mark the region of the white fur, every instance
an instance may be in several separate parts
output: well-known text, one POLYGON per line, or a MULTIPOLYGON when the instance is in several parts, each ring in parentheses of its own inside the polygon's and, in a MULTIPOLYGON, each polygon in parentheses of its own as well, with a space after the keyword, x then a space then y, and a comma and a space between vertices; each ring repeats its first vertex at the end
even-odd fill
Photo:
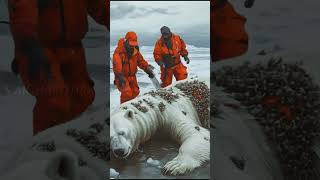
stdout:
POLYGON ((195 108, 189 98, 180 95, 184 94, 178 89, 172 86, 166 88, 173 88, 173 92, 179 94, 179 98, 170 104, 161 98, 157 96, 154 97, 148 94, 142 95, 133 100, 124 103, 116 110, 111 114, 110 125, 111 148, 113 151, 118 148, 124 149, 125 155, 124 159, 137 150, 138 146, 151 138, 155 134, 158 129, 167 130, 168 134, 175 140, 181 144, 178 155, 173 160, 168 162, 163 168, 164 173, 167 173, 173 175, 184 174, 200 166, 205 162, 209 160, 210 150, 210 134, 209 130, 202 127, 195 108), (148 108, 148 112, 144 113, 140 111, 130 103, 135 103, 142 101, 141 105, 148 108), (166 107, 164 111, 161 113, 157 105, 162 102, 166 107), (151 102, 154 106, 152 109, 143 99, 151 102), (199 130, 195 129, 197 125, 201 129, 199 130), (182 111, 187 112, 185 116, 182 111), (127 109, 123 109, 123 107, 127 107, 127 109))

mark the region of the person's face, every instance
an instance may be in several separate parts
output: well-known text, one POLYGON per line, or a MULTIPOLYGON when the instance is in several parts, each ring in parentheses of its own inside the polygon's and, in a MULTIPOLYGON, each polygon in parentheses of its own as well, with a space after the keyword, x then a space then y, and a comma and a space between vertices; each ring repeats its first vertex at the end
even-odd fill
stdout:
POLYGON ((134 46, 132 46, 128 43, 130 42, 125 42, 125 46, 126 48, 129 52, 133 52, 134 48, 134 46))
POLYGON ((162 35, 165 40, 171 39, 170 38, 170 34, 168 33, 163 33, 162 35))

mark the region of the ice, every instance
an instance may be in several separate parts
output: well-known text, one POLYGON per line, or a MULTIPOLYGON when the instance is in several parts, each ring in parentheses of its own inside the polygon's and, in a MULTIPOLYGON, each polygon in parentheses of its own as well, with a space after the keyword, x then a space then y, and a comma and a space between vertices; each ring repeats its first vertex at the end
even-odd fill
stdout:
POLYGON ((147 160, 147 163, 150 165, 159 167, 158 166, 160 165, 160 161, 152 159, 150 156, 147 160))
POLYGON ((115 169, 111 168, 110 169, 110 177, 113 178, 117 178, 119 175, 119 171, 118 173, 115 169))

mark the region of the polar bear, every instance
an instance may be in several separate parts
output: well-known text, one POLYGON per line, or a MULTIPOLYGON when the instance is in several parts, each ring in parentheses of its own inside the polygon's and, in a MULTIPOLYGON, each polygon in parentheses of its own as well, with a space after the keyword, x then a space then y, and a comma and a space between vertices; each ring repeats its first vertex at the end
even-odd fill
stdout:
POLYGON ((205 162, 209 161, 210 151, 210 133, 208 129, 209 123, 209 99, 210 94, 208 86, 203 82, 196 80, 183 80, 171 86, 146 93, 128 102, 121 104, 119 108, 112 112, 110 118, 110 143, 113 154, 118 158, 126 158, 131 154, 137 150, 140 144, 145 142, 151 138, 158 130, 165 130, 175 140, 180 143, 179 153, 175 158, 165 164, 162 170, 163 174, 174 175, 181 175, 191 171, 200 166, 205 162))

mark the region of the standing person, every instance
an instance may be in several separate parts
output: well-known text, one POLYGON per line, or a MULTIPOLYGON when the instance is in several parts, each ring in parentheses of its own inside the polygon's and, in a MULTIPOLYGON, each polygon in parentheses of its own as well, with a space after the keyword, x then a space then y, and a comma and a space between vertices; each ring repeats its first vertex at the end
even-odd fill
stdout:
POLYGON ((114 52, 112 61, 115 78, 114 82, 116 86, 121 93, 120 102, 123 103, 132 99, 138 96, 140 92, 139 87, 137 81, 136 75, 138 67, 142 69, 147 73, 150 78, 154 77, 151 66, 148 63, 143 57, 139 50, 138 42, 138 38, 135 32, 127 32, 125 38, 120 38, 117 47, 114 52))
MULTIPOLYGON (((231 4, 226 0, 218 0, 214 1, 211 1, 211 46, 212 60, 217 61, 242 55, 248 50, 248 35, 245 30, 245 26, 246 18, 236 12, 231 4)), ((245 0, 245 7, 249 8, 253 5, 254 1, 252 0, 245 0)))
POLYGON ((186 79, 188 75, 187 71, 187 67, 183 65, 180 59, 180 56, 182 56, 188 65, 190 61, 188 57, 188 53, 185 42, 177 35, 171 32, 171 31, 167 26, 163 26, 160 30, 162 36, 156 42, 153 54, 154 54, 154 58, 157 63, 160 67, 161 73, 161 78, 162 82, 161 87, 165 87, 171 84, 173 75, 174 75, 177 81, 181 80, 186 79))
POLYGON ((24 85, 30 94, 36 98, 36 103, 33 110, 33 132, 34 134, 56 125, 69 121, 78 116, 87 109, 88 106, 92 104, 95 96, 94 85, 87 72, 85 54, 84 49, 81 42, 88 30, 88 23, 87 16, 88 14, 100 24, 106 26, 109 30, 109 12, 108 1, 102 0, 9 0, 8 5, 10 21, 10 28, 15 45, 15 57, 11 66, 14 73, 19 74, 24 85))

